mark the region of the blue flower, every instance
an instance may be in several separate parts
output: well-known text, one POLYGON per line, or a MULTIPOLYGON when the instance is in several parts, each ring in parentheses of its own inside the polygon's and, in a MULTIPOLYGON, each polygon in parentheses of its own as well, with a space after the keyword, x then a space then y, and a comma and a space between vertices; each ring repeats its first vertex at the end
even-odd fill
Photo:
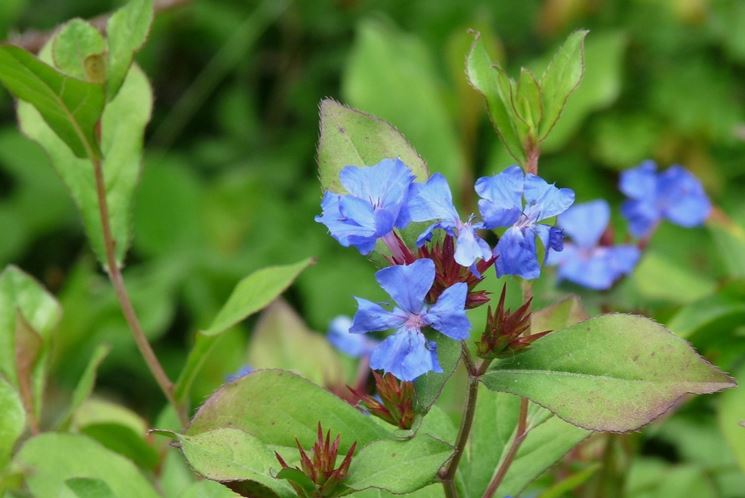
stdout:
POLYGON ((574 201, 574 193, 571 189, 555 187, 536 175, 524 173, 520 167, 513 165, 497 175, 478 179, 475 186, 475 190, 481 198, 478 204, 486 228, 509 227, 500 238, 495 250, 497 276, 516 275, 526 279, 535 279, 541 274, 536 248, 536 237, 540 238, 546 250, 547 257, 551 250, 562 251, 563 235, 559 228, 546 225, 538 222, 558 215, 565 211, 574 201))
POLYGON ((663 218, 675 224, 685 227, 694 227, 702 224, 710 214, 711 204, 699 180, 681 166, 675 165, 658 174, 656 164, 652 161, 646 161, 637 167, 623 172, 620 181, 620 190, 629 197, 622 206, 622 213, 629 223, 629 231, 636 237, 646 237, 663 218))
POLYGON ((483 223, 474 223, 471 218, 466 222, 462 222, 453 204, 451 191, 444 176, 438 173, 434 173, 425 184, 415 184, 411 196, 409 204, 409 213, 412 221, 419 222, 436 220, 437 222, 429 226, 419 237, 417 241, 419 247, 431 238, 433 230, 439 228, 456 238, 456 250, 454 256, 455 261, 462 266, 469 267, 480 259, 489 260, 492 255, 492 250, 486 242, 476 234, 476 230, 483 228, 483 223))
POLYGON ((348 355, 356 358, 369 356, 371 352, 378 343, 378 341, 362 335, 349 333, 352 325, 352 320, 349 316, 340 315, 333 319, 330 323, 327 335, 328 341, 338 350, 348 355))
POLYGON ((427 340, 422 332, 423 328, 430 327, 451 338, 460 341, 469 337, 470 325, 464 309, 468 288, 466 283, 458 283, 447 288, 433 305, 425 305, 425 298, 435 279, 435 265, 431 259, 419 259, 408 265, 395 265, 376 272, 376 279, 383 289, 389 294, 396 304, 390 312, 380 305, 357 297, 358 307, 350 332, 359 333, 396 329, 396 333, 387 338, 373 350, 370 360, 370 368, 391 373, 401 381, 410 381, 430 371, 442 372, 437 357, 435 343, 427 340))
POLYGON ((398 159, 385 159, 375 165, 368 167, 347 166, 342 169, 339 176, 342 185, 348 193, 344 195, 326 191, 322 201, 322 215, 314 217, 316 221, 325 225, 336 240, 345 247, 354 246, 363 254, 370 254, 379 238, 392 235, 393 228, 402 228, 410 222, 407 206, 410 188, 416 176, 398 159))
POLYGON ((602 290, 610 288, 617 279, 633 270, 640 257, 640 250, 635 245, 620 245, 610 246, 600 245, 601 238, 609 222, 610 216, 610 209, 606 201, 601 200, 574 205, 558 217, 557 223, 571 238, 572 242, 565 242, 562 252, 551 252, 546 263, 558 266, 558 277, 591 289, 602 290))

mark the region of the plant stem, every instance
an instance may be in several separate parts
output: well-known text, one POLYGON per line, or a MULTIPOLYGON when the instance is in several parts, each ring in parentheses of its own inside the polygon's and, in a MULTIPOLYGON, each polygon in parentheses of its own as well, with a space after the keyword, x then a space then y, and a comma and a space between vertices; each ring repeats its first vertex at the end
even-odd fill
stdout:
POLYGON ((188 424, 188 416, 184 407, 177 402, 174 396, 173 384, 163 369, 145 335, 128 293, 118 264, 116 260, 116 242, 113 237, 111 229, 105 182, 101 160, 91 155, 95 177, 95 182, 107 264, 106 269, 113 286, 124 317, 128 324, 136 344, 152 374, 168 401, 172 406, 184 427, 188 424))
POLYGON ((511 445, 506 456, 502 461, 497 471, 485 492, 482 498, 492 498, 503 480, 517 453, 528 432, 527 428, 528 398, 521 398, 520 411, 516 433, 511 445))
POLYGON ((458 495, 454 480, 456 472, 465 449, 472 427, 476 409, 476 405, 478 394, 480 376, 485 371, 489 361, 484 359, 480 366, 476 367, 467 348, 463 344, 462 355, 463 359, 468 371, 468 388, 465 407, 455 444, 453 454, 444 467, 440 469, 439 476, 444 488, 446 498, 457 498, 458 495))

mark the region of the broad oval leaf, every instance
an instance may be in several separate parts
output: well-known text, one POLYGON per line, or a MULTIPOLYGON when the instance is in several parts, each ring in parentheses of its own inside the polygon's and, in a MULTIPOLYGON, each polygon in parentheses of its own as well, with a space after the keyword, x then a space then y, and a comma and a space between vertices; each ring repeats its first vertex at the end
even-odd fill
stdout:
POLYGON ((167 433, 179 441, 182 452, 194 470, 206 478, 217 481, 253 481, 269 488, 281 497, 294 497, 292 489, 286 482, 273 477, 281 468, 273 452, 258 439, 239 429, 224 428, 205 432, 192 436, 167 433))
POLYGON ((416 410, 420 413, 427 413, 432 406, 438 399, 445 385, 454 373, 461 358, 461 343, 443 335, 443 334, 430 330, 426 332, 427 338, 435 343, 437 348, 437 353, 442 372, 429 372, 421 376, 414 381, 415 385, 416 401, 416 410))
POLYGON ((215 481, 204 480, 194 483, 190 486, 177 497, 180 498, 239 498, 241 496, 215 481))
POLYGON ((345 485, 355 490, 374 488, 381 489, 399 494, 410 493, 422 488, 435 481, 438 471, 450 457, 453 450, 452 446, 426 434, 421 433, 409 441, 377 441, 363 448, 353 459, 345 485))
POLYGON ((52 57, 56 68, 67 75, 83 80, 99 83, 95 80, 91 80, 90 76, 86 70, 86 63, 91 57, 102 56, 107 50, 106 42, 100 32, 89 23, 81 19, 74 19, 64 24, 55 35, 52 44, 52 57))
POLYGON ((63 493, 59 497, 73 496, 76 498, 117 498, 108 485, 103 481, 99 479, 85 478, 76 477, 65 481, 67 494, 63 493))
POLYGON ((427 165, 399 131, 386 121, 343 105, 331 99, 323 99, 320 105, 320 135, 318 147, 318 157, 320 181, 323 189, 338 192, 343 192, 339 179, 339 173, 342 168, 349 165, 360 166, 371 166, 386 158, 400 158, 412 171, 420 181, 426 180, 428 173, 427 165))
POLYGON ((33 106, 55 137, 78 158, 101 157, 94 130, 102 114, 105 100, 103 86, 66 76, 19 47, 8 45, 0 45, 0 82, 15 96, 33 106))
POLYGON ((187 432, 189 436, 221 428, 233 428, 242 430, 257 438, 264 444, 294 447, 296 437, 304 447, 311 447, 315 440, 318 422, 333 434, 341 434, 340 452, 345 453, 355 441, 360 448, 376 440, 392 438, 392 434, 372 419, 324 389, 303 378, 289 372, 280 370, 259 370, 231 383, 225 385, 206 401, 196 414, 187 432))
MULTIPOLYGON (((144 131, 149 120, 152 106, 152 94, 148 80, 140 68, 133 65, 117 97, 108 104, 101 118, 101 146, 103 154, 103 165, 111 227, 116 244, 116 260, 121 263, 127 250, 130 237, 131 200, 139 178, 144 131)), ((77 158, 42 118, 36 108, 22 102, 18 107, 18 116, 22 132, 42 145, 50 157, 52 164, 62 178, 81 212, 88 237, 95 253, 103 265, 106 259, 93 171, 90 160, 77 158)))
MULTIPOLYGON (((741 469, 745 470, 745 398, 741 390, 732 390, 722 394, 719 400, 718 415, 719 425, 721 432, 731 449, 741 469)), ((741 367, 737 373, 737 380, 741 383, 745 381, 745 367, 741 367)))
POLYGON ((129 460, 106 449, 97 443, 82 435, 55 433, 45 433, 28 440, 15 457, 13 463, 16 468, 24 472, 26 485, 34 496, 55 497, 59 496, 69 478, 86 478, 102 480, 117 497, 159 498, 158 494, 147 480, 129 460))
POLYGON ((487 388, 526 397, 550 410, 571 424, 592 430, 621 432, 634 430, 650 422, 667 411, 684 395, 712 393, 735 385, 732 379, 699 356, 688 343, 649 319, 635 315, 611 314, 594 318, 548 335, 537 341, 527 351, 497 362, 482 379, 487 388))

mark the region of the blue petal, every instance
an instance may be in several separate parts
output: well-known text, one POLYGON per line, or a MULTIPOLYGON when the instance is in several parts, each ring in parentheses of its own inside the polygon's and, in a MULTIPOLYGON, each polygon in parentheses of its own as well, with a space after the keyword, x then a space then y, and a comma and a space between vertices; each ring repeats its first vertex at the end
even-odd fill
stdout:
POLYGON ((400 327, 406 321, 407 317, 404 313, 396 310, 392 311, 388 311, 378 304, 364 299, 355 297, 358 304, 358 310, 354 316, 352 325, 348 331, 352 333, 362 333, 374 331, 382 331, 400 327))
POLYGON ((234 382, 248 375, 255 370, 249 365, 244 365, 237 371, 230 375, 226 376, 226 382, 234 382))
POLYGON ((516 275, 526 279, 536 279, 540 274, 540 268, 537 258, 535 240, 535 234, 532 230, 526 229, 524 231, 516 227, 510 227, 500 238, 495 250, 497 257, 495 265, 498 278, 507 275, 516 275))
POLYGON ((412 381, 424 374, 431 371, 440 372, 442 371, 437 360, 436 351, 429 347, 423 334, 417 330, 402 329, 387 338, 371 353, 370 365, 373 370, 382 370, 390 373, 400 380, 405 381, 412 381))
POLYGON ((456 242, 456 248, 454 258, 457 263, 462 266, 469 267, 480 259, 490 259, 492 251, 487 243, 475 233, 474 227, 469 224, 463 224, 459 230, 456 242))
POLYGON ((454 234, 455 225, 447 222, 439 222, 433 224, 429 226, 418 236, 416 241, 417 247, 421 247, 432 238, 433 232, 436 229, 442 229, 450 235, 454 234))
POLYGON ((551 253, 562 251, 564 246, 564 235, 562 229, 558 227, 545 225, 546 224, 536 224, 533 228, 535 235, 540 239, 545 250, 544 261, 551 253))
POLYGON ((331 235, 344 247, 355 246, 364 254, 368 253, 374 245, 377 238, 374 214, 368 206, 361 201, 346 196, 325 192, 322 202, 322 216, 315 216, 315 221, 326 225, 331 235))
POLYGON ((519 166, 512 166, 497 175, 479 178, 476 182, 475 189, 477 193, 481 198, 478 203, 480 212, 487 228, 503 227, 512 225, 518 220, 522 210, 522 197, 524 189, 525 174, 519 166))
POLYGON ((618 278, 631 272, 639 259, 639 251, 637 247, 631 246, 597 247, 592 249, 580 248, 572 244, 567 244, 563 252, 551 257, 550 264, 559 264, 558 276, 560 280, 565 279, 582 286, 596 290, 608 290, 618 278))
POLYGON ((433 220, 445 220, 455 223, 459 220, 459 216, 453 204, 452 195, 447 181, 443 175, 439 173, 434 173, 425 184, 415 184, 408 206, 409 214, 412 220, 418 222, 433 220))
POLYGON ((636 266, 640 258, 641 252, 637 246, 629 245, 620 245, 616 246, 608 247, 608 256, 610 264, 617 273, 618 276, 631 273, 636 266))
POLYGON ((558 217, 557 223, 571 238, 576 245, 583 247, 592 247, 597 244, 606 228, 610 219, 610 209, 606 200, 597 200, 575 205, 568 209, 558 217))
POLYGON ((575 197, 574 191, 567 188, 560 188, 548 183, 539 176, 528 174, 525 178, 525 190, 524 194, 526 202, 525 214, 533 221, 540 221, 561 214, 573 204, 575 197))
POLYGON ((660 220, 660 213, 653 201, 643 200, 628 199, 621 205, 621 213, 627 220, 629 224, 629 232, 636 237, 645 237, 660 220))
POLYGON ((461 282, 448 287, 440 296, 437 301, 424 316, 432 328, 455 340, 464 340, 468 338, 471 326, 465 311, 465 304, 468 292, 468 284, 461 282))
POLYGON ((396 219, 402 207, 408 199, 410 187, 415 178, 410 169, 406 167, 400 159, 385 159, 377 164, 369 167, 347 166, 340 171, 339 177, 341 183, 350 194, 369 203, 374 208, 381 208, 391 211, 396 219))
POLYGON ((700 226, 708 217, 711 211, 711 204, 699 180, 689 172, 680 166, 672 166, 659 175, 658 190, 660 197, 661 208, 663 216, 678 225, 686 227, 700 226))
POLYGON ((376 279, 383 289, 387 292, 400 308, 410 313, 419 313, 423 306, 425 297, 431 288, 435 277, 435 265, 431 259, 421 258, 408 265, 396 265, 385 268, 376 273, 376 279))
POLYGON ((657 184, 656 169, 657 167, 654 161, 649 160, 644 162, 635 168, 624 171, 621 175, 619 187, 622 192, 629 197, 635 199, 652 199, 656 196, 657 184))
POLYGON ((350 331, 353 321, 347 316, 338 316, 331 321, 328 329, 327 338, 330 343, 338 350, 352 357, 359 357, 368 355, 373 347, 377 342, 363 335, 351 333, 350 331))

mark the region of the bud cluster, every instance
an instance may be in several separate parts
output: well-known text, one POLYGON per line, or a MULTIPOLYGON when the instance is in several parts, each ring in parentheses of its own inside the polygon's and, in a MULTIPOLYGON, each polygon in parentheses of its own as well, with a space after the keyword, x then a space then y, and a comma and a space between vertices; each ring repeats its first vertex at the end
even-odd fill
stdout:
POLYGON ((346 478, 356 447, 356 442, 352 444, 340 465, 336 468, 336 462, 341 438, 339 434, 332 443, 330 439, 330 429, 324 438, 320 421, 317 427, 317 438, 312 450, 312 455, 310 457, 296 438, 296 442, 300 456, 300 468, 289 466, 279 453, 274 453, 282 468, 276 477, 288 480, 299 497, 304 498, 331 498, 343 495, 349 490, 342 484, 346 478))
POLYGON ((360 400, 361 404, 372 414, 402 429, 410 429, 413 423, 415 414, 414 405, 414 387, 413 382, 401 381, 391 374, 383 374, 373 371, 374 377, 379 398, 349 388, 360 400))
POLYGON ((531 315, 530 308, 532 299, 527 300, 515 312, 505 309, 506 285, 504 285, 496 308, 493 312, 490 305, 487 312, 487 320, 484 332, 477 343, 477 353, 481 358, 490 359, 497 358, 503 355, 513 353, 527 348, 536 340, 551 332, 547 331, 533 334, 529 334, 531 321, 531 315))

